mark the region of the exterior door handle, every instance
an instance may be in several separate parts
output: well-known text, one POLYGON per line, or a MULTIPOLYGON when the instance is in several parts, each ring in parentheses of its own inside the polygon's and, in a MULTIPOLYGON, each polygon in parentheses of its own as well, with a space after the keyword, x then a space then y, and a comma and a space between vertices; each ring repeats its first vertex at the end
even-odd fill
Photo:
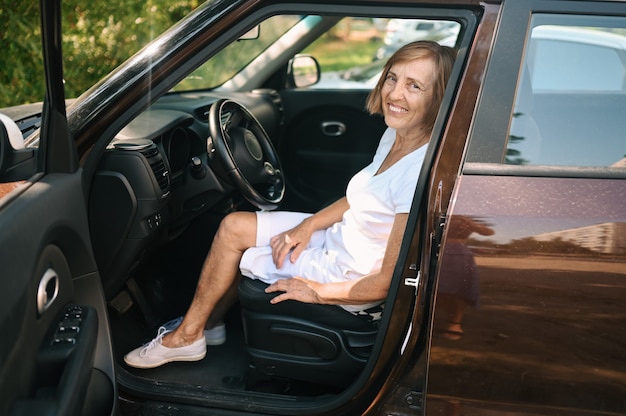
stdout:
POLYGON ((327 121, 321 123, 321 129, 323 134, 330 137, 337 137, 343 135, 347 130, 346 126, 343 122, 337 121, 327 121))

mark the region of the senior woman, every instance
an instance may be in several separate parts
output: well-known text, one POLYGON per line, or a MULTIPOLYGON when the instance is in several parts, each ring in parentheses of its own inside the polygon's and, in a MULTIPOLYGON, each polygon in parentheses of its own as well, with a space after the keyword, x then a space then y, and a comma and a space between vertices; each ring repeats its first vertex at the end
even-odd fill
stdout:
POLYGON ((227 310, 235 301, 240 274, 269 283, 266 292, 276 294, 271 303, 293 300, 310 303, 339 305, 352 313, 368 316, 368 311, 381 304, 387 295, 399 251, 419 173, 454 59, 454 50, 429 41, 418 41, 403 46, 387 61, 380 79, 367 99, 367 110, 373 114, 382 114, 388 127, 382 137, 372 162, 350 180, 344 197, 313 215, 293 212, 235 212, 226 216, 221 223, 204 264, 193 300, 183 319, 163 325, 151 342, 128 353, 124 358, 129 367, 152 368, 174 361, 196 361, 206 357, 206 344, 215 345, 225 341, 223 318, 227 310))

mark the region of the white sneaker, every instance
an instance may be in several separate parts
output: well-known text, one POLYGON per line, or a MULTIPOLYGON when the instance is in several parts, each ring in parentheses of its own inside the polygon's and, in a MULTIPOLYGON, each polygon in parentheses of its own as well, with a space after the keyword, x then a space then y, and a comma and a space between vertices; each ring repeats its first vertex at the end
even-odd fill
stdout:
POLYGON ((206 354, 206 340, 202 338, 189 345, 183 347, 169 348, 162 345, 162 339, 165 334, 172 331, 163 326, 158 329, 157 335, 152 341, 132 351, 125 355, 124 360, 129 366, 137 368, 154 368, 170 362, 179 361, 198 361, 204 358, 206 354))
MULTIPOLYGON (((211 346, 223 345, 226 341, 226 332, 225 325, 223 322, 210 329, 205 329, 204 334, 206 341, 206 345, 211 346)), ((168 332, 175 330, 182 322, 183 318, 182 316, 170 320, 162 325, 168 332)))
POLYGON ((213 346, 221 345, 225 343, 226 339, 226 332, 225 325, 226 324, 222 323, 210 329, 204 330, 204 334, 206 342, 206 345, 213 346))

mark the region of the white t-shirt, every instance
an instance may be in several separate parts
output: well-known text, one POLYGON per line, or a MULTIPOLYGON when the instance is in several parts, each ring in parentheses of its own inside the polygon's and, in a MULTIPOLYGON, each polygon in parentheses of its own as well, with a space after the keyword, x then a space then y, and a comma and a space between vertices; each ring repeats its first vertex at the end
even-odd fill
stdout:
POLYGON ((395 215, 401 213, 408 213, 412 203, 419 174, 425 157, 427 146, 425 145, 408 154, 382 173, 375 175, 393 145, 396 133, 395 129, 388 128, 383 135, 372 162, 352 178, 347 187, 346 196, 350 207, 344 214, 342 221, 326 231, 326 248, 328 255, 333 256, 346 278, 359 277, 380 269, 395 215))

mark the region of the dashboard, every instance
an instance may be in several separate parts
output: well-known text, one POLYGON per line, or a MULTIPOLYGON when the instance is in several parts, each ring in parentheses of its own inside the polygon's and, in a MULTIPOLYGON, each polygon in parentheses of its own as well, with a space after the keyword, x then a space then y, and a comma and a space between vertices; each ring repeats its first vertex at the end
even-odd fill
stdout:
POLYGON ((152 250, 181 234, 197 217, 210 210, 224 211, 230 208, 231 197, 238 191, 223 170, 219 159, 214 154, 208 124, 208 117, 211 105, 221 98, 228 98, 244 106, 259 122, 270 138, 277 137, 282 118, 282 106, 274 91, 260 90, 249 93, 234 93, 227 96, 210 93, 196 93, 174 94, 163 97, 121 130, 106 148, 92 182, 89 204, 90 222, 94 252, 104 283, 105 294, 109 296, 117 292, 126 280, 129 272, 146 251, 152 250))

